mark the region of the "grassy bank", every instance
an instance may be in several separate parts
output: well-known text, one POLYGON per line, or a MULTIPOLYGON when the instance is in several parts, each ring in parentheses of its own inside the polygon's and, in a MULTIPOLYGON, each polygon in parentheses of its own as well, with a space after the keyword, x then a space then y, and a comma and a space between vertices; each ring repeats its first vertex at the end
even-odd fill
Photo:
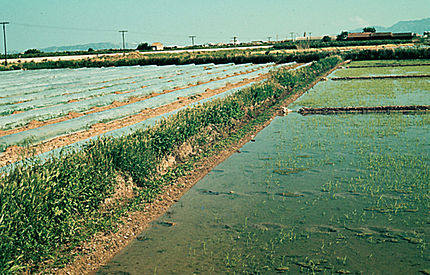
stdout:
POLYGON ((115 229, 115 225, 123 214, 153 200, 165 186, 173 183, 175 179, 192 170, 194 162, 202 157, 216 153, 220 149, 251 130, 254 125, 267 120, 270 116, 270 108, 281 100, 305 87, 319 76, 328 71, 342 60, 338 57, 326 58, 293 72, 282 69, 272 73, 268 81, 250 87, 228 97, 184 110, 149 129, 137 131, 130 135, 119 138, 104 138, 86 144, 82 150, 67 153, 43 163, 33 160, 28 161, 0 177, 0 273, 40 270, 41 263, 50 262, 57 266, 70 261, 70 251, 97 232, 104 232, 115 229), (134 187, 133 197, 126 199, 122 198, 107 200, 114 197, 118 186, 118 177, 131 181, 134 187), (193 148, 185 155, 184 147, 193 148))
POLYGON ((297 49, 314 48, 337 47, 341 47, 364 46, 372 46, 392 44, 399 44, 412 43, 412 40, 384 40, 362 41, 330 41, 313 40, 309 41, 296 41, 292 42, 292 41, 276 44, 272 48, 279 49, 297 49))
POLYGON ((430 50, 426 48, 398 48, 396 49, 390 49, 368 50, 354 50, 342 53, 342 57, 346 59, 357 60, 394 60, 417 59, 430 59, 430 50))

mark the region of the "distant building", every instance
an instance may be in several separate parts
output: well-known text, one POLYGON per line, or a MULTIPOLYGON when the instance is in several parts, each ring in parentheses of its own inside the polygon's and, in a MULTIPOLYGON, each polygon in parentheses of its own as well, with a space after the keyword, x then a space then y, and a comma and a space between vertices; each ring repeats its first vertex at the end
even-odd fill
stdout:
POLYGON ((295 41, 304 41, 308 40, 308 38, 304 37, 297 37, 296 36, 295 41))
POLYGON ((396 39, 400 39, 405 40, 414 38, 415 34, 411 32, 407 33, 393 33, 393 38, 396 39))
POLYGON ((265 42, 261 41, 252 41, 251 44, 254 45, 261 45, 265 42))
POLYGON ((156 51, 160 51, 164 50, 164 47, 162 43, 156 42, 151 45, 152 49, 156 51))
POLYGON ((348 40, 356 40, 354 41, 361 40, 371 40, 371 37, 372 33, 370 32, 363 32, 361 33, 348 33, 347 41, 348 40))
POLYGON ((411 32, 407 33, 402 33, 382 32, 374 32, 376 33, 368 32, 364 32, 360 33, 349 33, 347 39, 348 40, 358 41, 361 40, 391 40, 396 39, 403 40, 407 40, 411 39, 415 37, 415 34, 411 32))

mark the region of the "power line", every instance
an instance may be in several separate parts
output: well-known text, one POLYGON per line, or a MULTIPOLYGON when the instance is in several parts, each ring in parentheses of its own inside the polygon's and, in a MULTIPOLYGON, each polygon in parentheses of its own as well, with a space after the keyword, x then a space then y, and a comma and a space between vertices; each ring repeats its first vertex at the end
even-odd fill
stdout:
POLYGON ((192 46, 196 45, 194 44, 194 40, 196 37, 196 35, 190 35, 189 38, 191 38, 192 44, 192 46))
MULTIPOLYGON (((68 31, 91 32, 100 32, 113 33, 118 31, 117 29, 89 28, 68 27, 62 26, 47 25, 39 24, 31 24, 24 22, 11 22, 10 24, 15 26, 19 26, 29 28, 35 28, 48 29, 68 31)), ((188 34, 173 33, 169 34, 170 33, 151 32, 147 32, 128 30, 128 34, 139 35, 143 35, 147 36, 150 35, 156 37, 178 38, 188 36, 188 34)), ((222 39, 222 33, 218 36, 207 35, 203 34, 201 35, 197 34, 196 36, 209 40, 217 40, 222 39)), ((241 37, 244 39, 250 39, 248 40, 256 39, 257 35, 253 37, 241 37)), ((237 41, 233 42, 236 44, 237 41)))
MULTIPOLYGON (((31 24, 23 23, 16 23, 12 22, 13 25, 20 26, 35 28, 49 29, 66 30, 78 31, 89 32, 117 32, 117 30, 111 29, 99 29, 85 28, 65 27, 60 26, 44 25, 31 24)), ((170 37, 174 36, 178 37, 182 37, 185 35, 181 34, 164 34, 148 32, 134 31, 129 31, 129 33, 136 34, 148 35, 163 36, 170 37)))
POLYGON ((6 39, 6 30, 5 25, 9 24, 9 22, 0 22, 0 24, 4 25, 3 26, 3 30, 4 42, 5 58, 4 56, 5 60, 5 66, 7 66, 7 49, 6 44, 7 46, 6 39))
POLYGON ((237 39, 239 37, 235 36, 232 38, 233 40, 234 45, 236 45, 237 39))
MULTIPOLYGON (((118 32, 122 33, 122 38, 123 46, 123 50, 125 50, 125 33, 129 31, 125 30, 121 30, 118 32)), ((124 54, 125 56, 125 51, 124 54)))

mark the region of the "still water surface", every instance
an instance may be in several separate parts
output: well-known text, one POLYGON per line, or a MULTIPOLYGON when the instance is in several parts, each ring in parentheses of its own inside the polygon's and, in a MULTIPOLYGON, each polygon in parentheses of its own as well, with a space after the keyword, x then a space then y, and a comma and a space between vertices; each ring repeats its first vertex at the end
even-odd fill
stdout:
MULTIPOLYGON (((213 170, 187 193, 162 217, 102 269, 97 274, 226 274, 241 273, 264 274, 288 273, 353 274, 416 274, 430 271, 430 255, 428 246, 430 233, 430 114, 373 114, 361 115, 301 116, 294 113, 284 117, 278 117, 251 142, 213 170)), ((320 105, 325 102, 312 99, 312 90, 300 100, 312 100, 320 105)), ((424 101, 430 102, 428 93, 420 94, 424 101)), ((401 105, 404 98, 398 96, 395 102, 401 105)), ((316 88, 321 89, 327 82, 316 88)))

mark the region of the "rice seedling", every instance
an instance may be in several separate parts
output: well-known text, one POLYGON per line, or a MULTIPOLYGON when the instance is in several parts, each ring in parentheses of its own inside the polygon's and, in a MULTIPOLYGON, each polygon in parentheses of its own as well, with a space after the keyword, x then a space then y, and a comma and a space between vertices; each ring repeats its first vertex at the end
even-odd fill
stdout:
MULTIPOLYGON (((428 237, 422 231, 428 221, 428 184, 429 180, 428 153, 428 114, 414 115, 352 115, 301 117, 294 113, 289 116, 275 119, 269 127, 260 133, 256 143, 250 143, 242 150, 249 152, 228 160, 216 177, 201 184, 239 190, 243 188, 256 189, 260 192, 241 192, 250 195, 229 200, 217 196, 218 202, 212 205, 220 208, 217 212, 220 220, 228 220, 232 225, 222 233, 208 228, 207 235, 216 235, 220 240, 207 246, 205 250, 226 251, 208 263, 219 272, 282 272, 286 266, 289 272, 320 272, 346 274, 357 272, 395 272, 400 269, 405 273, 418 271, 425 267, 428 237), (251 161, 260 162, 252 182, 239 174, 243 167, 240 162, 251 161), (308 167, 306 173, 292 173, 287 176, 272 171, 290 171, 292 167, 308 167), (394 268, 391 262, 405 260, 406 250, 408 261, 413 262, 414 266, 400 264, 394 268), (218 267, 223 257, 230 260, 225 270, 218 267), (284 196, 298 198, 284 200, 284 196), (319 192, 322 186, 328 192, 319 192)), ((171 236, 170 241, 184 236, 171 236)))

